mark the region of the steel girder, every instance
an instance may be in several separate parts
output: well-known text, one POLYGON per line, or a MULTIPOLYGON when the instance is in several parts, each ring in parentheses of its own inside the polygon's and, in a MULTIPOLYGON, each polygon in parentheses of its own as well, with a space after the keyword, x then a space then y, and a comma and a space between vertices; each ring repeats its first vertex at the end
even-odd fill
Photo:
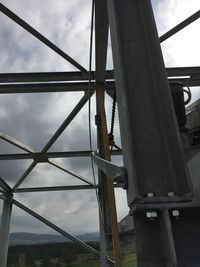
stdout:
POLYGON ((134 220, 134 226, 136 237, 136 243, 138 267, 175 267, 198 266, 200 262, 200 254, 197 248, 200 244, 200 237, 199 224, 200 220, 199 211, 199 202, 196 206, 192 201, 192 185, 184 161, 183 152, 168 83, 152 9, 150 0, 126 0, 107 0, 110 25, 116 85, 124 163, 128 173, 128 187, 127 194, 129 206, 134 220), (185 208, 184 203, 190 203, 189 207, 185 208))

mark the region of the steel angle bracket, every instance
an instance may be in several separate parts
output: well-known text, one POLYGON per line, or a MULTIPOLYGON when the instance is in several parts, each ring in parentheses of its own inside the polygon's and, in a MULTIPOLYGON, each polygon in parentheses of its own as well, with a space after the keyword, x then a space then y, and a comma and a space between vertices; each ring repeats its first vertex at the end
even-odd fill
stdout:
POLYGON ((127 181, 128 181, 127 177, 127 173, 125 167, 119 166, 111 162, 101 158, 98 156, 96 155, 99 153, 95 152, 92 152, 91 156, 93 161, 99 169, 103 172, 109 177, 113 178, 115 183, 116 182, 119 185, 124 189, 127 189, 127 185, 128 185, 127 181))

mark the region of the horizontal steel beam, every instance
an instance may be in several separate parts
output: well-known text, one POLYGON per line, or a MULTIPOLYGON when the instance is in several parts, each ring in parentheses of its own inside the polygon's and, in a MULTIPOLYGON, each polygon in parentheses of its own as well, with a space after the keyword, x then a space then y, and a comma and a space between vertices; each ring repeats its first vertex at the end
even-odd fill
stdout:
MULTIPOLYGON (((1 84, 0 87, 0 94, 4 94, 23 93, 41 93, 60 92, 74 92, 87 91, 88 89, 88 82, 78 82, 60 83, 56 82, 58 83, 42 83, 22 84, 1 84)), ((94 82, 90 85, 92 86, 92 90, 94 90, 94 82)), ((109 83, 108 87, 110 88, 111 86, 109 83)), ((113 87, 113 82, 112 84, 112 89, 113 87)))
POLYGON ((83 72, 87 74, 87 70, 72 58, 63 51, 49 40, 44 36, 27 23, 14 13, 5 6, 4 5, 0 3, 0 11, 23 28, 31 34, 36 38, 46 45, 63 58, 69 62, 78 69, 83 72))
POLYGON ((167 73, 168 77, 172 77, 176 76, 174 77, 181 76, 191 76, 196 75, 200 76, 200 67, 175 67, 171 68, 166 68, 167 73))
POLYGON ((20 188, 16 189, 15 193, 21 193, 34 192, 38 192, 55 191, 60 191, 77 190, 84 190, 95 189, 95 186, 89 185, 72 185, 68 186, 62 186, 46 187, 42 187, 26 188, 20 188))
MULTIPOLYGON (((26 153, 10 154, 0 154, 0 161, 3 160, 16 160, 31 159, 35 160, 46 157, 49 158, 69 158, 86 157, 90 157, 91 155, 91 151, 67 151, 65 152, 48 152, 44 153, 40 152, 35 152, 30 154, 26 153)), ((111 152, 112 157, 113 156, 117 156, 122 155, 122 151, 116 150, 115 150, 111 152)))
MULTIPOLYGON (((89 83, 87 82, 74 82, 72 83, 49 83, 43 84, 45 83, 35 84, 0 84, 0 94, 7 94, 26 93, 43 93, 64 92, 79 92, 83 91, 87 92, 89 89, 89 83)), ((178 81, 176 80, 183 82, 184 86, 187 84, 192 87, 195 86, 200 86, 200 79, 199 75, 192 76, 191 77, 189 73, 186 77, 180 77, 181 75, 174 76, 176 75, 170 76, 176 78, 170 78, 169 81, 178 81)), ((113 90, 115 87, 115 82, 113 81, 110 81, 106 82, 106 90, 109 91, 113 90)), ((92 82, 92 91, 94 91, 94 82, 92 82)))
MULTIPOLYGON (((45 192, 58 191, 62 191, 79 190, 92 190, 96 188, 96 186, 88 185, 71 185, 67 186, 63 186, 45 187, 41 187, 23 188, 19 188, 15 190, 15 193, 20 193, 37 192, 45 192)), ((121 188, 121 186, 117 184, 114 184, 114 188, 121 188)), ((5 199, 4 195, 0 195, 0 198, 5 199)), ((97 187, 98 189, 98 184, 97 187)))
MULTIPOLYGON (((58 81, 62 82, 77 81, 87 81, 87 83, 81 85, 87 85, 88 87, 88 75, 85 75, 79 71, 77 72, 56 72, 24 73, 0 73, 0 84, 5 83, 11 84, 14 83, 14 84, 21 83, 38 83, 38 86, 40 86, 40 82, 54 82, 58 81)), ((169 78, 170 77, 187 76, 193 76, 194 75, 199 77, 200 75, 200 67, 176 67, 172 68, 166 68, 167 73, 169 78)), ((114 80, 114 72, 113 70, 109 70, 107 71, 106 72, 106 80, 109 86, 109 80, 114 80)), ((94 83, 95 77, 95 72, 92 72, 91 77, 92 75, 92 80, 94 83)), ((61 85, 65 86, 69 86, 71 84, 67 83, 62 83, 61 85)), ((78 83, 74 83, 74 85, 78 85, 81 86, 80 82, 78 83)))
MULTIPOLYGON (((66 72, 44 72, 24 73, 0 73, 0 83, 17 83, 42 82, 46 82, 65 81, 75 81, 88 80, 88 76, 83 73, 79 71, 70 71, 66 72)), ((93 78, 94 73, 94 71, 92 76, 93 78)))
MULTIPOLYGON (((30 73, 32 72, 22 73, 0 73, 0 83, 17 83, 36 82, 45 82, 66 81, 88 81, 88 75, 85 74, 79 71, 67 71, 65 72, 36 72, 30 73)), ((109 70, 107 71, 106 72, 106 78, 109 79, 113 79, 114 75, 113 70, 109 70)), ((92 81, 96 80, 95 79, 95 72, 93 71, 92 70, 91 75, 92 81)))

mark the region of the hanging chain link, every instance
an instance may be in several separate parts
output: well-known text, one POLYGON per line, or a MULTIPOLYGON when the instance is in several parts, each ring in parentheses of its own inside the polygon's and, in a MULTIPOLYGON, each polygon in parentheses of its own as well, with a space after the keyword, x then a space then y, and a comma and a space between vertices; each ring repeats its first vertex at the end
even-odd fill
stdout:
POLYGON ((116 92, 114 89, 113 103, 112 108, 111 123, 110 134, 113 134, 114 130, 115 115, 116 111, 116 92))
POLYGON ((111 120, 111 124, 110 133, 108 135, 109 141, 109 145, 112 152, 114 146, 117 150, 121 150, 121 148, 116 145, 114 139, 114 125, 115 121, 116 107, 117 102, 116 95, 116 91, 114 90, 113 100, 112 111, 111 120))

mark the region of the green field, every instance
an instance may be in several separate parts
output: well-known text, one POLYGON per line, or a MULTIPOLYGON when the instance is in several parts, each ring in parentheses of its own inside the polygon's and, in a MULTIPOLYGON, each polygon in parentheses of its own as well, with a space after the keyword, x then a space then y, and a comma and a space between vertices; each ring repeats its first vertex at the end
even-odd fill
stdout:
MULTIPOLYGON (((28 245, 9 247, 8 263, 7 267, 14 266, 18 266, 20 256, 26 256, 26 263, 31 267, 39 266, 44 267, 70 267, 68 266, 75 267, 100 267, 99 259, 90 253, 86 253, 74 244, 72 243, 68 243, 64 244, 28 245), (38 265, 39 261, 41 263, 38 265)), ((136 267, 136 254, 134 249, 134 245, 130 245, 128 246, 122 246, 121 249, 122 261, 123 267, 136 267)), ((97 242, 92 245, 99 250, 99 243, 97 242)), ((111 250, 109 254, 112 259, 111 250)))

